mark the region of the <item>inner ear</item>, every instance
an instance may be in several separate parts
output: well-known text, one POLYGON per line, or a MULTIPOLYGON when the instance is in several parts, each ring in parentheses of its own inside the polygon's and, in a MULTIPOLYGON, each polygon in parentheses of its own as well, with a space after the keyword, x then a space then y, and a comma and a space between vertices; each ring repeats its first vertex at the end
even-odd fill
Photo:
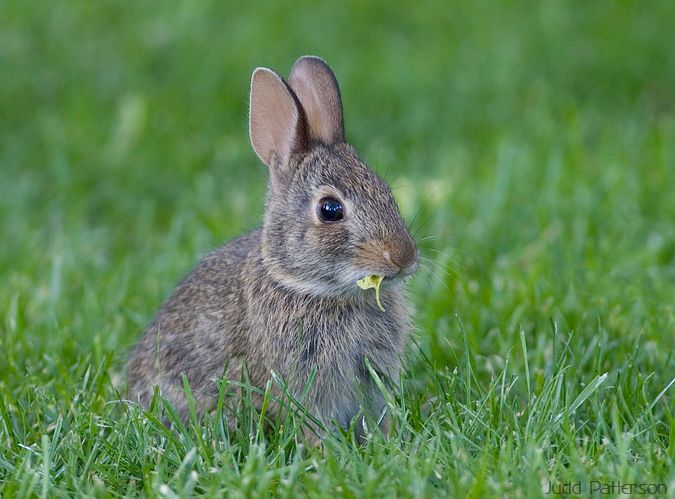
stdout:
POLYGON ((312 139, 329 145, 344 142, 344 131, 343 112, 339 87, 335 75, 328 65, 320 58, 313 56, 303 56, 295 62, 291 70, 289 81, 289 85, 297 97, 306 115, 309 134, 312 139))
POLYGON ((254 150, 260 159, 271 169, 282 169, 287 168, 291 154, 304 150, 307 146, 307 127, 301 106, 294 93, 277 73, 267 68, 257 68, 252 75, 250 101, 249 128, 250 139, 254 150))

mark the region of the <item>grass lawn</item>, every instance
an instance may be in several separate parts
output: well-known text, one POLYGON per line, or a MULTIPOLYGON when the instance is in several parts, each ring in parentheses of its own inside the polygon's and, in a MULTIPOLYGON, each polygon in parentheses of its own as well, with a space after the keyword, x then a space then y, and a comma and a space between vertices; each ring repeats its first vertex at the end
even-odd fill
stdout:
POLYGON ((662 496, 675 497, 675 357, 675 83, 674 4, 670 2, 419 2, 280 2, 241 3, 208 1, 162 2, 5 1, 0 8, 0 496, 183 496, 195 494, 257 496, 537 497, 568 482, 579 483, 587 496, 591 483, 662 484, 662 496), (348 434, 334 435, 321 450, 299 445, 297 421, 279 421, 272 432, 262 432, 259 415, 243 406, 236 431, 229 430, 221 415, 169 430, 159 422, 172 414, 159 400, 147 412, 125 401, 125 356, 166 296, 203 254, 259 224, 267 173, 250 148, 247 133, 248 86, 252 69, 263 64, 286 74, 297 55, 320 54, 331 64, 341 84, 348 136, 366 161, 387 178, 420 244, 425 264, 409 284, 416 311, 416 331, 400 388, 387 394, 396 432, 388 439, 375 432, 360 446, 348 434))

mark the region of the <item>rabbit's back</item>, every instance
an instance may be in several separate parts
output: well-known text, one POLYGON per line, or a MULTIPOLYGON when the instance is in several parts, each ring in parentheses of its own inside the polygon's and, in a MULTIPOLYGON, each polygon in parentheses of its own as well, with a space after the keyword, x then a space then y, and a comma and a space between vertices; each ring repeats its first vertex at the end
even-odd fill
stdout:
POLYGON ((235 374, 249 346, 244 324, 245 306, 245 293, 242 286, 242 275, 246 270, 246 261, 258 254, 260 243, 260 231, 256 230, 232 241, 207 255, 179 285, 171 296, 164 304, 133 351, 128 364, 130 396, 147 405, 152 396, 152 386, 157 384, 164 396, 177 404, 180 412, 184 409, 181 374, 186 374, 197 402, 208 407, 216 392, 216 386, 213 380, 225 374, 235 374))

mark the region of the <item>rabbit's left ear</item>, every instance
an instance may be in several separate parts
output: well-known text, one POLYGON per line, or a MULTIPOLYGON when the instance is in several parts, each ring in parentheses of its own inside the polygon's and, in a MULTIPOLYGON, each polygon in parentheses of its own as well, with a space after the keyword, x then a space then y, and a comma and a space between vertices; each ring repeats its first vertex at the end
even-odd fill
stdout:
POLYGON ((311 139, 321 142, 328 145, 344 142, 344 131, 343 112, 339 87, 335 75, 328 65, 321 58, 314 56, 303 56, 296 61, 292 67, 289 79, 289 85, 297 97, 305 113, 311 139))
POLYGON ((249 123, 250 140, 254 150, 260 159, 273 171, 281 171, 288 168, 291 154, 305 150, 308 144, 306 129, 306 125, 299 102, 294 94, 280 76, 270 69, 264 68, 257 68, 253 73, 251 83, 249 123))

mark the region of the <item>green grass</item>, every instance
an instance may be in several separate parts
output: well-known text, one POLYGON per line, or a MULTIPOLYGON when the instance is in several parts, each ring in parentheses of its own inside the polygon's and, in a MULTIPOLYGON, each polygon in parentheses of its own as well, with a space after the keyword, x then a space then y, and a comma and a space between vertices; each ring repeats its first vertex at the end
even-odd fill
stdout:
POLYGON ((244 496, 305 496, 542 497, 547 483, 583 480, 664 483, 675 498, 674 340, 675 335, 675 47, 671 36, 675 13, 672 2, 459 2, 450 4, 350 1, 337 4, 263 2, 253 6, 219 2, 7 1, 0 8, 0 496, 167 496, 227 492, 244 496), (400 389, 387 395, 396 430, 388 440, 376 433, 361 447, 347 434, 328 438, 322 451, 297 445, 298 421, 279 422, 272 433, 262 433, 259 416, 244 403, 236 432, 228 430, 221 416, 169 431, 159 421, 172 416, 159 400, 147 413, 125 402, 124 357, 171 288, 208 251, 258 224, 267 174, 247 143, 247 87, 252 69, 263 64, 287 73, 296 56, 307 53, 323 55, 334 68, 342 85, 348 135, 367 161, 390 181, 405 217, 413 223, 426 262, 409 286, 416 311, 416 334, 400 389))

